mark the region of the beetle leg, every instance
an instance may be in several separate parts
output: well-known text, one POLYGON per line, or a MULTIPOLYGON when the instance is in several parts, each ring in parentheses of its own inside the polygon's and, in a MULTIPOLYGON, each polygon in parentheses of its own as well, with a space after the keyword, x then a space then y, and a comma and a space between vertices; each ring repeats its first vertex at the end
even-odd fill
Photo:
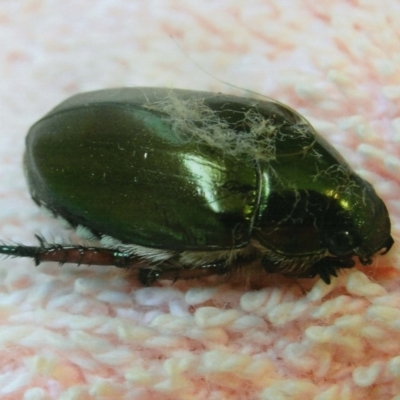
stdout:
POLYGON ((344 259, 333 257, 325 257, 314 264, 306 273, 299 275, 299 277, 306 277, 311 278, 319 275, 322 280, 327 284, 331 284, 331 276, 337 277, 337 269, 351 268, 355 265, 355 261, 350 258, 342 258, 344 259))
POLYGON ((165 279, 174 281, 181 279, 195 279, 215 275, 224 275, 232 269, 227 267, 225 261, 216 262, 192 268, 171 268, 171 266, 167 264, 162 264, 156 267, 158 268, 142 268, 139 270, 138 279, 144 285, 148 286, 161 279, 165 279))
POLYGON ((7 255, 13 257, 28 257, 34 259, 36 266, 42 262, 53 261, 62 264, 66 263, 94 265, 112 265, 121 268, 127 268, 135 266, 141 263, 140 259, 130 254, 122 252, 118 250, 98 247, 87 247, 75 245, 48 244, 41 238, 37 236, 40 246, 31 246, 17 245, 13 246, 5 245, 0 245, 0 254, 7 255))

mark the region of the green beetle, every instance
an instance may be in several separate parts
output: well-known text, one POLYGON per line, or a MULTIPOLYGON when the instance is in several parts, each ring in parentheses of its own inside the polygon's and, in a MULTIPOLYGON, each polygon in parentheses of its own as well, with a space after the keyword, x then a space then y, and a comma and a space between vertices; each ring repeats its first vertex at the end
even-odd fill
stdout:
POLYGON ((313 128, 302 116, 288 107, 273 100, 258 100, 214 93, 156 88, 122 88, 97 91, 76 95, 62 103, 31 127, 27 137, 24 166, 33 200, 70 224, 82 237, 101 241, 97 247, 69 246, 46 243, 42 238, 38 247, 2 245, 0 253, 21 257, 33 257, 37 264, 44 261, 106 265, 138 269, 141 282, 147 285, 158 279, 194 278, 214 274, 222 274, 257 263, 268 272, 301 277, 319 276, 328 284, 338 269, 354 267, 356 256, 363 265, 371 264, 373 254, 388 252, 393 243, 387 209, 370 184, 355 174, 344 160, 313 128))

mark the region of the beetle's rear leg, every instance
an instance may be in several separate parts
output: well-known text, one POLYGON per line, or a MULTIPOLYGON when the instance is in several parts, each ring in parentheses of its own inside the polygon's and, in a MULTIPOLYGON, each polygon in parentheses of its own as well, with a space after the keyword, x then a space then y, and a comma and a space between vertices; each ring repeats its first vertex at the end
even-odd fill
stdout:
POLYGON ((232 271, 232 266, 227 266, 225 261, 219 261, 211 263, 191 268, 185 268, 179 267, 171 268, 171 266, 162 264, 155 269, 151 268, 142 268, 139 270, 138 279, 144 285, 148 286, 159 280, 165 279, 175 281, 182 279, 188 280, 191 279, 197 279, 214 275, 224 275, 232 271))
POLYGON ((50 244, 46 243, 41 237, 36 235, 39 242, 39 246, 34 246, 16 245, 12 246, 8 245, 0 245, 0 254, 7 255, 13 257, 24 257, 33 258, 37 266, 43 262, 58 262, 61 264, 70 263, 79 265, 84 264, 88 265, 115 266, 120 268, 141 267, 145 263, 137 257, 127 252, 123 252, 119 250, 100 247, 86 247, 78 245, 72 245, 50 244))
POLYGON ((42 237, 35 235, 39 241, 39 246, 11 245, 0 245, 0 254, 7 255, 13 257, 25 257, 32 258, 37 266, 43 262, 57 262, 62 264, 68 263, 80 265, 84 264, 88 265, 111 266, 127 269, 139 269, 138 278, 143 285, 150 285, 160 279, 165 279, 175 281, 179 279, 193 279, 205 277, 213 275, 224 275, 232 271, 232 266, 227 266, 225 261, 218 261, 191 268, 184 268, 168 262, 160 264, 155 267, 151 267, 147 261, 129 252, 124 252, 117 249, 98 247, 87 247, 79 245, 72 245, 50 244, 45 242, 42 237))

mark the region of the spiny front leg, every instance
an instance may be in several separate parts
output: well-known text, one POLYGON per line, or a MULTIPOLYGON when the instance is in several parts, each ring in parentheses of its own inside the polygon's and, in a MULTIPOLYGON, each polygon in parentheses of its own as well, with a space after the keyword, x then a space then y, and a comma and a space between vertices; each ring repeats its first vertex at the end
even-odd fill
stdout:
POLYGON ((301 277, 315 277, 317 274, 327 284, 331 284, 331 276, 337 277, 337 271, 341 269, 345 269, 354 267, 355 263, 351 258, 343 258, 329 257, 325 257, 320 260, 313 265, 306 273, 298 275, 301 277))

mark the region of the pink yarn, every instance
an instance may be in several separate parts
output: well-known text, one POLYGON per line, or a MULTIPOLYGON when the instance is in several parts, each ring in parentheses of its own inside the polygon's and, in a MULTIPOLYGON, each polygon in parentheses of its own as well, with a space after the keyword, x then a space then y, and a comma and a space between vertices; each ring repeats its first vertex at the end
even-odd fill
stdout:
MULTIPOLYGON (((372 266, 343 271, 329 286, 318 280, 290 279, 274 276, 251 276, 247 282, 240 277, 227 282, 217 279, 162 284, 143 289, 134 278, 116 273, 112 268, 42 265, 35 269, 31 260, 5 260, 0 263, 0 394, 2 400, 142 399, 157 400, 188 399, 335 400, 400 399, 400 300, 399 253, 397 243, 388 255, 377 258, 372 266)), ((387 204, 392 219, 394 240, 399 240, 400 196, 400 71, 399 45, 400 6, 396 0, 366 1, 303 1, 259 0, 218 2, 165 0, 77 1, 34 0, 23 2, 1 2, 0 11, 1 130, 0 135, 0 239, 28 244, 34 243, 33 233, 42 233, 47 240, 69 240, 69 234, 50 218, 41 216, 29 197, 22 171, 23 140, 29 126, 60 101, 77 92, 117 86, 165 86, 245 94, 204 73, 189 57, 211 74, 233 84, 278 99, 301 112, 330 140, 361 175, 371 182, 387 204), (173 36, 182 50, 168 36, 173 36)))

